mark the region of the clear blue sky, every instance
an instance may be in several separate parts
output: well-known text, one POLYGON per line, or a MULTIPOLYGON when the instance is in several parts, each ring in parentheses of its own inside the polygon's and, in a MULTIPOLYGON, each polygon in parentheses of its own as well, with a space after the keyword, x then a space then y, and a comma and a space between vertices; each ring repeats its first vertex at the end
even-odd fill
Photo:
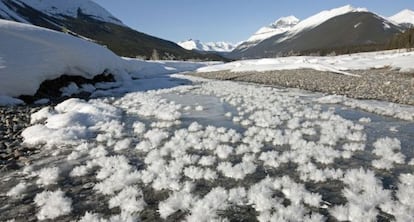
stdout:
POLYGON ((390 16, 406 8, 414 10, 414 0, 354 0, 350 1, 340 0, 93 0, 109 11, 116 17, 120 19, 127 25, 139 31, 173 41, 182 41, 190 38, 194 39, 198 39, 205 42, 210 41, 227 41, 235 43, 246 39, 259 28, 272 22, 278 18, 283 16, 294 15, 300 19, 303 19, 321 11, 350 4, 355 7, 363 7, 384 16, 390 16))

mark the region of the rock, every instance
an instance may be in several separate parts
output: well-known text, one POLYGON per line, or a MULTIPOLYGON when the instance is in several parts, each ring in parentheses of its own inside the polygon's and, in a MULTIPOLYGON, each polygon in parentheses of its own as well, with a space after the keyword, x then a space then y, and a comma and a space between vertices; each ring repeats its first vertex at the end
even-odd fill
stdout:
POLYGON ((10 153, 1 153, 0 155, 0 159, 5 160, 9 159, 11 155, 10 153))
POLYGON ((14 156, 17 160, 18 159, 22 156, 22 152, 17 149, 15 150, 14 150, 13 154, 14 152, 14 156))
POLYGON ((3 144, 7 147, 5 148, 10 148, 12 145, 12 143, 8 141, 7 141, 3 144))
POLYGON ((35 107, 24 105, 26 106, 4 107, 0 107, 0 115, 1 113, 0 122, 0 160, 1 158, 0 167, 1 169, 6 170, 17 169, 26 165, 30 163, 30 155, 34 154, 34 150, 23 146, 22 147, 23 139, 21 135, 22 130, 30 125, 30 121, 31 111, 38 110, 43 107, 39 106, 35 107))

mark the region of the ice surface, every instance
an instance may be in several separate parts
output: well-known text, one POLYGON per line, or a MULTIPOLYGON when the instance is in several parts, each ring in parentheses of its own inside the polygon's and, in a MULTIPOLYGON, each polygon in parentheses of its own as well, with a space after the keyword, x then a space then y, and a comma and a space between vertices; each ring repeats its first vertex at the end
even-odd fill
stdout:
POLYGON ((343 104, 352 108, 356 108, 381 115, 394 117, 399 119, 411 121, 414 120, 414 107, 412 106, 398 104, 381 101, 371 100, 360 100, 344 97, 346 96, 330 95, 321 97, 314 100, 323 104, 343 104))
MULTIPOLYGON (((237 219, 257 219, 261 221, 324 221, 329 218, 341 220, 360 221, 366 219, 375 220, 387 213, 402 221, 412 219, 412 168, 404 163, 413 159, 411 134, 414 127, 413 123, 362 111, 343 105, 344 98, 323 98, 323 95, 259 85, 222 81, 204 80, 185 77, 194 81, 194 85, 176 86, 172 88, 132 92, 114 97, 106 97, 88 100, 70 99, 56 105, 44 108, 33 114, 33 126, 24 130, 23 137, 27 146, 36 147, 38 151, 29 167, 12 172, 0 172, 0 178, 6 181, 0 188, 11 193, 4 196, 5 212, 0 218, 13 219, 13 209, 22 209, 15 195, 32 193, 39 208, 38 218, 50 218, 62 215, 65 219, 99 221, 131 221, 143 219, 141 215, 150 215, 152 220, 203 221, 217 221, 237 219), (60 209, 51 214, 49 202, 60 209), (25 183, 29 189, 20 190, 18 183, 25 183), (376 161, 389 164, 390 168, 375 164, 376 161), (62 192, 57 194, 42 189, 53 189, 62 192), (398 127, 398 133, 390 131, 389 127, 398 127), (201 112, 193 109, 199 105, 204 108, 201 112), (72 190, 81 190, 82 197, 72 190), (232 117, 237 117, 240 121, 232 122, 232 117), (333 101, 340 104, 324 104, 333 101), (104 205, 108 210, 96 207, 104 205), (8 182, 6 178, 15 178, 8 182)), ((372 111, 382 106, 375 103, 370 103, 372 111)))

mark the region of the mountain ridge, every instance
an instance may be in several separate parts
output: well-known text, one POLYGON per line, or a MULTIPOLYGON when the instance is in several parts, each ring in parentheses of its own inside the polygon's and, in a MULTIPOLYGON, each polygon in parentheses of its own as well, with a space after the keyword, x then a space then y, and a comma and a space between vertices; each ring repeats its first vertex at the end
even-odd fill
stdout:
POLYGON ((388 17, 388 19, 396 23, 410 28, 414 27, 414 11, 407 9, 405 9, 392 16, 388 17))
POLYGON ((93 1, 87 0, 61 1, 47 0, 0 0, 0 18, 20 22, 26 23, 74 35, 78 37, 89 39, 107 47, 118 55, 128 57, 137 57, 145 59, 172 59, 187 60, 191 59, 202 60, 224 60, 220 56, 212 54, 203 54, 192 51, 186 50, 173 42, 149 35, 135 30, 125 25, 110 13, 93 1))
POLYGON ((177 43, 179 45, 184 48, 188 50, 194 50, 206 52, 229 52, 233 50, 237 45, 232 43, 222 41, 220 42, 201 42, 203 41, 190 39, 186 41, 181 41, 177 43))
POLYGON ((405 29, 401 26, 364 8, 355 8, 349 5, 338 8, 322 11, 301 21, 285 32, 267 38, 252 46, 248 47, 242 44, 230 53, 229 57, 233 59, 248 58, 256 58, 282 56, 300 54, 304 52, 316 52, 319 50, 325 50, 346 47, 353 47, 367 45, 383 44, 390 40, 394 35, 402 32, 405 29))

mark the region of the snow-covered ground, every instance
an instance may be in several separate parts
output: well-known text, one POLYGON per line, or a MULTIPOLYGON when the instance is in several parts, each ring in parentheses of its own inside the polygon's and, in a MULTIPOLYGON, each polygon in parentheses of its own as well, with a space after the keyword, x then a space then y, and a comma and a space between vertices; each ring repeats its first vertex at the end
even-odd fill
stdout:
POLYGON ((352 75, 352 70, 359 70, 375 68, 390 68, 398 70, 402 72, 409 72, 414 71, 414 52, 407 52, 403 50, 391 50, 387 51, 360 53, 347 55, 331 56, 298 56, 249 60, 245 60, 205 67, 198 69, 198 72, 210 72, 228 70, 235 72, 256 71, 260 72, 264 71, 279 70, 306 69, 313 69, 321 71, 328 71, 348 75, 352 75))
MULTIPOLYGON (((392 215, 397 221, 412 221, 413 217, 414 157, 412 135, 414 123, 364 112, 345 105, 340 98, 327 98, 322 95, 298 90, 276 88, 252 84, 206 80, 178 75, 160 77, 177 84, 161 86, 170 88, 131 92, 119 97, 105 97, 92 100, 69 99, 53 107, 46 107, 32 115, 32 126, 24 130, 22 135, 26 144, 40 149, 22 170, 0 173, 2 196, 2 220, 33 213, 37 219, 66 219, 82 221, 117 221, 156 220, 217 221, 256 218, 260 221, 324 221, 331 218, 353 221, 372 221, 392 215), (335 105, 324 105, 333 101, 335 105)), ((371 112, 389 103, 370 104, 371 112)), ((146 79, 136 81, 136 91, 146 79)), ((150 75, 148 82, 158 75, 150 75)))

